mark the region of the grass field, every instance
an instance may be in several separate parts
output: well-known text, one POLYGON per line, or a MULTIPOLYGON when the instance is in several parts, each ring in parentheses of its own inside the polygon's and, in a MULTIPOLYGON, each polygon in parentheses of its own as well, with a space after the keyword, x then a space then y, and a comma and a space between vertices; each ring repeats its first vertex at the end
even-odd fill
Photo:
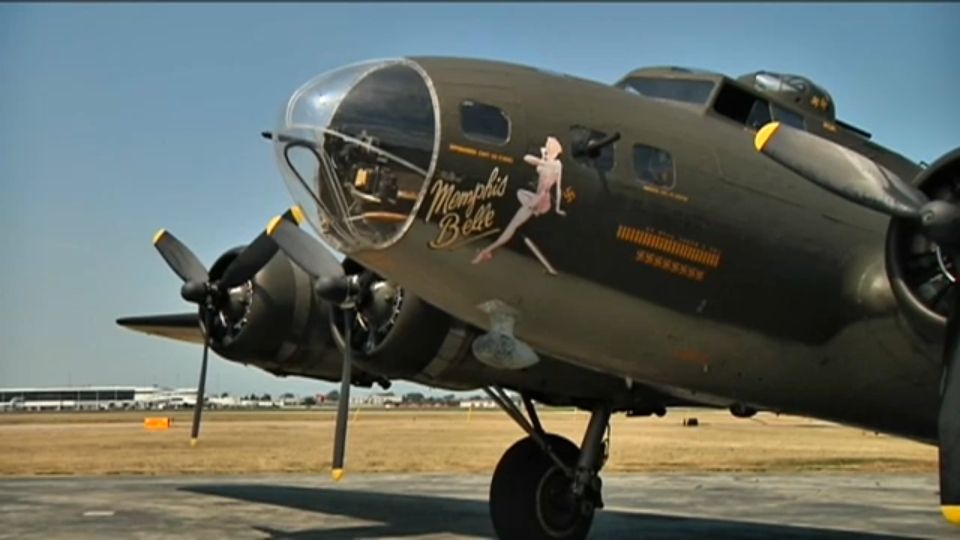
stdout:
MULTIPOLYGON (((61 413, 0 413, 0 475, 137 475, 326 472, 330 464, 334 414, 326 409, 307 411, 206 411, 199 446, 188 447, 191 411, 168 413, 122 412, 61 413), (143 420, 147 416, 172 416, 173 429, 157 432, 144 431, 143 420)), ((606 471, 621 472, 656 471, 735 471, 780 472, 821 471, 936 473, 936 447, 806 419, 762 413, 751 419, 736 419, 726 411, 674 410, 662 418, 629 418, 617 414, 612 421, 612 445, 606 471), (682 427, 683 417, 698 417, 699 427, 682 427)), ((351 413, 346 464, 347 472, 423 472, 490 473, 506 448, 523 434, 501 411, 363 410, 351 413)), ((579 441, 589 415, 583 412, 547 410, 541 414, 546 429, 579 441)))

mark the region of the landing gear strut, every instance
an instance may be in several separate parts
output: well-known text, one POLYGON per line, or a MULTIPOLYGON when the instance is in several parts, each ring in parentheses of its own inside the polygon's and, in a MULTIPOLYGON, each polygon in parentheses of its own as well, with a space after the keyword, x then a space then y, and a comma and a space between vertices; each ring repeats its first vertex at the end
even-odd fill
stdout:
POLYGON ((590 528, 596 508, 603 508, 601 496, 602 484, 598 474, 606 459, 606 445, 604 437, 611 413, 610 404, 600 403, 595 405, 580 448, 567 439, 544 431, 531 400, 526 397, 522 398, 530 421, 500 387, 485 388, 486 393, 529 435, 515 443, 506 451, 496 467, 490 487, 490 512, 495 532, 501 540, 528 539, 572 540, 585 538, 590 528))

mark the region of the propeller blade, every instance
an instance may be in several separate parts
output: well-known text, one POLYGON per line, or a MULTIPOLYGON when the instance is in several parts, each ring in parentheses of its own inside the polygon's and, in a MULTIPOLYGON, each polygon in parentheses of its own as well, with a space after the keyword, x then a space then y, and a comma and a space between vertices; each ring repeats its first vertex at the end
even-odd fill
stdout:
MULTIPOLYGON (((253 278, 272 258, 277 252, 277 245, 267 232, 263 231, 230 263, 219 280, 220 285, 226 289, 230 289, 246 282, 253 278)), ((303 214, 298 206, 293 206, 279 218, 297 225, 303 222, 303 214)))
POLYGON ((194 253, 173 235, 164 229, 160 229, 153 237, 153 243, 155 247, 173 271, 185 282, 189 281, 206 282, 208 278, 207 270, 194 253))
POLYGON ((949 522, 960 525, 960 296, 954 301, 947 324, 944 353, 944 370, 938 419, 940 491, 942 513, 949 522))
POLYGON ((279 218, 274 218, 267 229, 267 233, 287 256, 306 272, 316 278, 338 278, 344 275, 343 268, 331 252, 306 232, 292 223, 279 218))
POLYGON ((191 439, 190 443, 191 447, 196 446, 198 439, 201 419, 204 402, 205 385, 208 361, 208 354, 210 343, 210 329, 212 324, 213 312, 209 305, 205 311, 205 315, 203 331, 204 335, 204 343, 200 375, 199 379, 191 429, 191 439))
POLYGON ((342 478, 344 473, 343 469, 345 453, 346 436, 349 411, 349 399, 351 383, 352 359, 352 326, 355 315, 355 309, 346 309, 343 311, 344 317, 344 354, 342 366, 341 383, 336 421, 331 475, 334 481, 338 481, 342 478))
POLYGON ((758 131, 755 138, 755 149, 806 179, 850 201, 892 216, 911 218, 919 218, 921 207, 929 200, 924 194, 892 172, 865 156, 818 136, 772 121, 758 131))

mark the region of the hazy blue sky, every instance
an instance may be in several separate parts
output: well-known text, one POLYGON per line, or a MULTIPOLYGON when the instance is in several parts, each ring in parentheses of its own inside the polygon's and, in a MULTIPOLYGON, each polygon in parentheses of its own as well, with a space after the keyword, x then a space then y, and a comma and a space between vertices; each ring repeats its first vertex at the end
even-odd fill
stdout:
MULTIPOLYGON (((0 5, 0 382, 0 386, 74 384, 152 384, 193 386, 198 369, 200 348, 135 334, 114 326, 116 316, 183 311, 189 307, 178 297, 179 281, 150 245, 151 234, 163 225, 180 237, 209 265, 225 248, 246 242, 290 202, 269 147, 258 132, 271 127, 289 92, 315 74, 362 59, 419 54, 482 57, 528 64, 611 83, 635 66, 672 64, 739 74, 761 69, 805 74, 832 93, 840 118, 873 132, 875 140, 926 162, 960 144, 960 32, 960 5, 720 4, 553 5, 540 3, 491 5, 179 4, 130 4, 0 5)), ((220 360, 210 364, 210 391, 324 391, 332 386, 299 379, 282 379, 220 360)))

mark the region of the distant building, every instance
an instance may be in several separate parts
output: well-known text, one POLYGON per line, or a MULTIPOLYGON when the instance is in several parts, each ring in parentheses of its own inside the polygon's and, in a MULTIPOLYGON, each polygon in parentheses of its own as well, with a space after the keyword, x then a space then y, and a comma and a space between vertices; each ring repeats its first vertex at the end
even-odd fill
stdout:
POLYGON ((486 398, 471 398, 469 399, 461 400, 459 404, 460 408, 492 409, 497 407, 497 404, 492 399, 486 398))
POLYGON ((144 408, 157 401, 158 395, 163 390, 152 387, 111 386, 85 386, 81 387, 62 387, 0 388, 0 409, 11 410, 94 410, 144 408))
POLYGON ((171 409, 194 406, 196 402, 196 388, 173 389, 156 387, 116 386, 78 386, 69 387, 0 388, 0 410, 100 410, 123 409, 171 409))
POLYGON ((302 407, 304 404, 304 398, 300 397, 292 396, 285 396, 280 398, 279 403, 280 408, 298 407, 302 407))
POLYGON ((229 396, 210 396, 205 399, 207 406, 222 408, 232 408, 241 406, 242 402, 239 398, 227 395, 229 396))
POLYGON ((399 406, 403 401, 401 396, 398 396, 391 392, 385 393, 374 393, 363 396, 355 396, 350 399, 352 405, 368 407, 380 407, 391 408, 399 406))

